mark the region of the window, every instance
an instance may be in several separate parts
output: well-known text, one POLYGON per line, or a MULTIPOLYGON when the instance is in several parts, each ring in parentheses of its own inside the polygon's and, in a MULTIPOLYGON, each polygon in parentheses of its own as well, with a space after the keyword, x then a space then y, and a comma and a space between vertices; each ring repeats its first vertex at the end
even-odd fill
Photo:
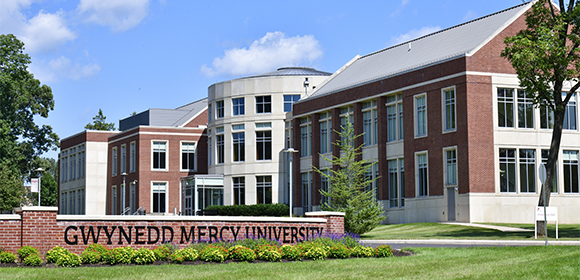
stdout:
POLYGON ((257 123, 255 124, 256 128, 260 129, 261 128, 271 128, 271 122, 267 122, 263 123, 257 123))
POLYGON ((270 176, 256 176, 257 188, 257 204, 271 204, 272 202, 272 177, 270 176))
POLYGON ((244 132, 240 132, 238 133, 234 133, 232 134, 233 142, 233 161, 236 162, 241 162, 245 161, 245 134, 244 132))
POLYGON ((153 169, 166 169, 166 150, 167 142, 162 142, 154 141, 153 144, 153 169))
POLYGON ((208 166, 211 166, 212 164, 212 156, 213 158, 212 149, 212 138, 210 137, 208 137, 208 166))
POLYGON ((77 168, 78 170, 77 175, 77 179, 83 178, 82 177, 82 161, 81 156, 85 155, 84 154, 84 152, 81 152, 79 146, 79 151, 77 155, 78 161, 77 168))
POLYGON ((135 142, 131 142, 130 145, 130 172, 135 172, 136 168, 136 149, 135 142))
MULTIPOLYGON (((329 174, 329 170, 327 169, 325 169, 321 171, 325 175, 321 175, 321 190, 322 190, 328 193, 329 191, 330 193, 330 185, 329 178, 327 177, 329 174)), ((329 202, 329 198, 321 193, 321 205, 324 205, 328 203, 329 202)))
POLYGON ((320 139, 321 143, 320 148, 320 153, 324 154, 327 153, 332 152, 332 139, 331 135, 332 127, 332 121, 331 117, 329 113, 321 113, 319 122, 320 126, 320 132, 321 136, 320 139))
POLYGON ((80 213, 78 214, 84 215, 86 213, 85 206, 85 189, 81 189, 80 191, 79 189, 79 201, 80 213))
POLYGON ((311 118, 309 117, 305 117, 300 119, 301 123, 300 127, 301 137, 301 144, 300 151, 301 157, 305 157, 310 156, 312 155, 311 150, 312 137, 312 133, 311 118))
POLYGON ((418 196, 428 196, 428 170, 427 153, 419 153, 421 154, 416 154, 417 168, 417 182, 418 196))
POLYGON ((234 200, 234 205, 245 205, 245 177, 233 177, 232 180, 233 180, 234 200))
POLYGON ((217 155, 216 164, 217 162, 219 164, 224 163, 225 156, 225 152, 224 145, 225 147, 224 138, 224 134, 219 134, 215 136, 216 140, 216 145, 217 155))
POLYGON ((222 101, 216 101, 216 119, 225 117, 224 116, 224 100, 220 100, 222 101))
POLYGON ((267 113, 271 113, 271 96, 257 96, 255 97, 256 101, 256 113, 258 114, 267 113))
POLYGON ((579 188, 579 155, 578 151, 568 151, 564 150, 563 153, 564 180, 564 193, 580 193, 579 188))
MULTIPOLYGON (((354 120, 353 113, 353 106, 347 106, 349 107, 345 107, 341 108, 340 119, 341 131, 343 131, 346 129, 347 121, 353 124, 354 120)), ((346 140, 342 137, 341 136, 341 141, 343 142, 346 140)))
POLYGON ((136 196, 135 183, 131 182, 130 185, 130 214, 134 214, 136 211, 136 196))
POLYGON ((300 95, 284 95, 284 112, 291 112, 293 103, 294 103, 300 99, 300 95))
POLYGON ((81 175, 84 179, 85 175, 86 166, 85 157, 85 152, 83 151, 81 155, 82 159, 81 164, 81 169, 82 175, 81 175))
POLYGON ((70 203, 70 214, 77 214, 76 209, 76 203, 75 205, 76 197, 76 191, 71 191, 70 193, 69 191, 70 197, 69 201, 70 203))
POLYGON ((232 130, 243 130, 245 129, 245 125, 243 124, 238 124, 236 125, 232 125, 232 130))
POLYGON ((542 107, 544 108, 540 108, 540 124, 542 129, 553 129, 554 123, 554 113, 551 109, 550 107, 542 107))
POLYGON ((70 174, 69 172, 70 178, 68 179, 72 180, 75 180, 76 178, 76 158, 75 149, 73 149, 73 153, 70 158, 70 174))
POLYGON ((405 179, 404 172, 404 159, 399 159, 399 182, 400 188, 401 204, 400 202, 401 207, 404 207, 405 205, 405 200, 404 202, 405 194, 405 182, 404 177, 405 179))
POLYGON ((456 102, 455 87, 450 89, 444 89, 443 92, 444 117, 444 125, 443 129, 445 132, 456 131, 456 102))
POLYGON ((457 185, 457 153, 456 148, 450 148, 444 150, 445 162, 445 184, 448 185, 457 185))
POLYGON ((365 146, 374 145, 372 144, 377 144, 378 140, 378 135, 377 133, 378 123, 376 105, 376 100, 365 102, 363 104, 363 142, 365 146))
POLYGON ((399 140, 403 140, 404 139, 404 135, 403 116, 403 104, 401 103, 398 104, 399 120, 399 140))
POLYGON ((502 88, 497 88, 498 108, 498 127, 514 127, 514 107, 513 109, 514 103, 514 89, 502 88))
POLYGON ((121 148, 121 174, 127 173, 126 172, 126 145, 122 145, 121 148))
POLYGON ((212 106, 210 103, 208 106, 208 121, 211 121, 212 119, 212 106))
POLYGON ((512 149, 500 148, 499 152, 500 174, 500 192, 516 192, 516 169, 515 165, 516 159, 516 150, 512 149))
MULTIPOLYGON (((558 165, 556 161, 556 166, 553 178, 552 188, 551 192, 557 193, 557 179, 558 169, 557 167, 558 165)), ((543 164, 547 164, 549 154, 549 150, 546 149, 542 149, 541 151, 541 155, 542 159, 541 159, 543 164)))
POLYGON ((520 182, 520 192, 524 193, 527 192, 536 193, 535 180, 535 150, 531 149, 519 149, 519 160, 520 182))
POLYGON ((272 138, 271 131, 256 131, 256 141, 257 160, 271 160, 272 158, 272 138))
POLYGON ((61 196, 61 204, 62 210, 61 214, 68 214, 67 211, 67 193, 65 192, 63 192, 61 196))
POLYGON ((152 191, 153 195, 152 196, 153 202, 152 213, 165 213, 166 211, 166 183, 154 182, 153 181, 152 191))
POLYGON ((398 207, 399 193, 398 175, 398 171, 397 160, 395 159, 393 160, 388 160, 389 192, 389 207, 398 207))
POLYGON ((115 146, 112 150, 112 176, 116 176, 117 174, 117 149, 115 146))
POLYGON ((60 178, 61 182, 65 182, 66 181, 67 171, 67 164, 66 164, 68 160, 66 156, 68 152, 64 151, 61 157, 61 166, 60 170, 61 170, 60 178))
POLYGON ((236 98, 232 99, 233 109, 233 115, 235 116, 240 115, 244 115, 245 113, 245 100, 242 96, 242 98, 236 98))
MULTIPOLYGON (((567 104, 565 111, 563 127, 563 129, 576 130, 577 128, 577 111, 576 94, 575 92, 567 104)), ((568 93, 563 92, 563 97, 564 99, 567 94, 568 93)))
POLYGON ((366 185, 364 190, 366 191, 370 191, 373 193, 373 197, 374 199, 378 199, 378 189, 376 183, 377 185, 378 173, 378 163, 373 163, 375 164, 370 164, 366 165, 366 169, 364 173, 365 179, 371 182, 367 185, 366 185))
POLYGON ((415 125, 415 136, 418 137, 422 137, 427 135, 427 122, 426 95, 424 94, 415 97, 415 118, 416 116, 415 125))
POLYGON ((117 215, 117 188, 116 186, 112 186, 112 208, 112 215, 117 215))
POLYGON ((517 91, 518 97, 517 101, 518 105, 518 128, 534 128, 533 117, 534 108, 532 98, 529 98, 524 90, 518 89, 517 91))
POLYGON ((311 202, 312 196, 312 173, 310 172, 301 173, 302 197, 302 202, 303 212, 307 212, 311 210, 312 200, 311 202))
POLYGON ((395 141, 398 139, 397 134, 397 106, 395 105, 389 105, 391 106, 387 106, 387 140, 388 142, 395 141))
POLYGON ((194 142, 182 142, 181 145, 181 169, 184 170, 194 170, 196 169, 195 165, 195 161, 196 143, 194 142))

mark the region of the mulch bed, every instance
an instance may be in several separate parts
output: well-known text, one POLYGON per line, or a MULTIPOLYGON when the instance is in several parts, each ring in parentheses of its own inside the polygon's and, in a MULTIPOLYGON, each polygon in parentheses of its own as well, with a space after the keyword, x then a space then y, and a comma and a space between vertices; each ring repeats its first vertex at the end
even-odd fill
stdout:
MULTIPOLYGON (((207 262, 199 260, 193 261, 185 261, 180 265, 215 265, 242 262, 238 260, 230 260, 232 259, 222 262, 224 263, 207 262)), ((124 266, 138 266, 135 264, 120 264, 116 265, 102 264, 81 264, 80 268, 81 267, 101 267, 124 266)), ((27 266, 22 263, 0 263, 0 268, 7 267, 28 267, 33 268, 33 266, 27 266)), ((416 254, 415 253, 407 251, 393 250, 394 257, 401 257, 408 256, 416 254)), ((156 261, 150 265, 161 265, 174 264, 168 261, 156 261)), ((57 268, 56 264, 50 263, 51 264, 43 263, 40 267, 53 268, 57 268)), ((268 261, 259 260, 255 260, 250 263, 267 263, 268 261)), ((287 259, 283 259, 279 262, 293 262, 287 259)), ((309 259, 304 259, 300 261, 314 261, 309 259)), ((326 260, 332 260, 331 258, 326 260)))

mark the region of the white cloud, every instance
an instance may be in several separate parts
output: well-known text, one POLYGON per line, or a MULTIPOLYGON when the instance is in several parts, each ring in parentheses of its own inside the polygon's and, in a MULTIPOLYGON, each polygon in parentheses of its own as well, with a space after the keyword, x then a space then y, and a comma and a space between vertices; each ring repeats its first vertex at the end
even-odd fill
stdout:
POLYGON ((78 80, 96 75, 100 72, 101 68, 97 63, 90 63, 84 64, 77 62, 72 62, 69 58, 62 56, 58 57, 47 62, 33 62, 30 66, 30 71, 34 73, 35 77, 45 84, 55 82, 63 78, 75 80, 78 80))
POLYGON ((405 7, 408 4, 409 0, 402 0, 401 3, 394 12, 390 14, 390 17, 395 17, 399 15, 405 7))
POLYGON ((219 75, 229 75, 236 76, 260 73, 272 71, 279 67, 303 65, 305 63, 311 63, 322 56, 322 51, 318 41, 311 35, 288 37, 282 32, 279 31, 275 32, 269 32, 263 37, 255 41, 247 48, 237 48, 226 50, 224 56, 220 58, 214 58, 211 68, 203 65, 200 70, 208 77, 219 75))
POLYGON ((78 6, 78 10, 85 18, 85 22, 95 23, 104 26, 109 26, 113 32, 120 32, 125 31, 138 25, 146 16, 148 12, 149 0, 81 0, 78 6))
POLYGON ((477 13, 474 11, 470 10, 464 15, 463 20, 464 22, 472 20, 477 18, 477 13))
POLYGON ((437 26, 425 26, 427 27, 423 27, 420 29, 414 29, 404 34, 402 34, 398 36, 391 39, 391 45, 394 45, 402 43, 428 34, 436 32, 441 30, 441 27, 437 26))

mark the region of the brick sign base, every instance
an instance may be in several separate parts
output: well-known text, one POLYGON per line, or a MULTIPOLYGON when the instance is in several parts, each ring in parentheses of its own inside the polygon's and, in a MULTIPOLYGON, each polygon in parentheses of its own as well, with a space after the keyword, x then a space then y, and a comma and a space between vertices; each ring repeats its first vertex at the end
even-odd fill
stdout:
POLYGON ((306 214, 307 218, 271 217, 230 217, 208 216, 203 217, 183 216, 99 216, 57 215, 57 207, 24 207, 15 209, 16 215, 0 215, 0 247, 14 252, 22 246, 35 246, 43 255, 57 245, 79 254, 90 244, 98 243, 111 248, 129 246, 136 248, 146 247, 152 249, 163 243, 169 242, 184 247, 191 243, 202 242, 233 241, 248 238, 262 238, 275 239, 287 244, 293 244, 317 235, 329 233, 344 234, 344 213, 336 212, 311 212, 306 214))

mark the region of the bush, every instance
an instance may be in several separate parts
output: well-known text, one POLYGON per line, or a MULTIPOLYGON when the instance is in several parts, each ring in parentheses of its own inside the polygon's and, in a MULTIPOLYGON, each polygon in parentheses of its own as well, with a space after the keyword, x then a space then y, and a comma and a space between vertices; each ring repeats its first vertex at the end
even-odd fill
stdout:
POLYGON ((351 254, 351 250, 346 246, 340 243, 328 248, 328 257, 338 259, 343 259, 350 258, 351 254))
POLYGON ((108 250, 108 248, 103 245, 96 243, 98 244, 92 244, 88 246, 85 250, 86 251, 92 251, 97 252, 101 254, 103 254, 107 252, 108 250))
POLYGON ((392 250, 390 245, 378 245, 374 250, 374 254, 375 256, 380 258, 385 257, 392 257, 393 255, 393 250, 392 250))
POLYGON ((28 266, 40 266, 42 263, 42 259, 39 253, 30 253, 24 258, 23 263, 28 266))
POLYGON ((327 256, 328 258, 328 253, 326 247, 326 246, 316 242, 308 242, 304 243, 301 243, 300 246, 302 250, 304 253, 303 254, 304 258, 308 259, 317 260, 324 260, 327 256))
POLYGON ((89 264, 95 264, 101 262, 102 258, 100 253, 95 251, 88 250, 84 249, 86 250, 82 252, 80 256, 81 260, 82 263, 89 264))
POLYGON ((170 261, 174 263, 181 264, 185 259, 185 257, 182 251, 183 250, 176 250, 169 258, 170 261))
POLYGON ((132 258, 132 262, 139 265, 148 264, 154 263, 156 259, 155 255, 152 250, 151 250, 147 248, 141 248, 139 249, 134 251, 132 258))
POLYGON ((61 247, 57 246, 55 246, 55 247, 47 252, 45 256, 46 258, 46 262, 49 263, 56 263, 56 262, 60 257, 68 252, 67 250, 61 247))
POLYGON ((240 245, 236 245, 230 249, 230 258, 235 259, 242 261, 253 262, 256 258, 256 253, 251 249, 240 245))
POLYGON ((282 251, 277 246, 271 245, 261 245, 256 248, 256 254, 258 259, 267 261, 272 262, 277 262, 281 260, 282 258, 282 251))
POLYGON ((374 253, 374 252, 373 248, 370 247, 358 246, 351 249, 351 255, 355 257, 361 258, 365 258, 372 257, 374 253))
POLYGON ((129 246, 125 247, 116 248, 109 250, 104 254, 100 257, 102 257, 102 261, 111 265, 120 264, 130 264, 132 260, 133 256, 135 250, 129 246))
POLYGON ((177 246, 175 246, 169 243, 165 243, 165 244, 159 246, 153 250, 156 259, 159 260, 166 261, 170 257, 173 252, 177 250, 177 246))
POLYGON ((224 262, 228 257, 228 250, 222 247, 218 247, 211 245, 209 245, 202 250, 199 255, 200 260, 202 260, 208 262, 224 262))
POLYGON ((70 267, 77 267, 81 265, 81 259, 78 255, 71 252, 65 249, 65 250, 57 259, 55 263, 57 266, 70 267))
POLYGON ((206 208, 205 210, 211 210, 215 211, 217 215, 224 216, 262 216, 283 217, 289 215, 289 209, 288 205, 279 203, 275 204, 266 204, 244 205, 231 205, 227 206, 221 205, 213 205, 206 208))
POLYGON ((24 246, 17 250, 17 252, 18 256, 20 260, 20 261, 24 261, 25 258, 31 254, 38 254, 38 249, 34 247, 30 246, 24 246))
POLYGON ((17 258, 16 254, 12 253, 14 252, 6 251, 1 251, 0 254, 0 263, 14 263, 17 258))
POLYGON ((282 257, 289 260, 298 261, 302 259, 302 250, 297 246, 287 245, 283 245, 281 248, 282 253, 282 257))
POLYGON ((170 261, 174 263, 181 263, 184 261, 193 261, 197 259, 199 254, 198 253, 196 249, 191 248, 187 247, 189 248, 180 249, 175 251, 170 257, 170 261))

